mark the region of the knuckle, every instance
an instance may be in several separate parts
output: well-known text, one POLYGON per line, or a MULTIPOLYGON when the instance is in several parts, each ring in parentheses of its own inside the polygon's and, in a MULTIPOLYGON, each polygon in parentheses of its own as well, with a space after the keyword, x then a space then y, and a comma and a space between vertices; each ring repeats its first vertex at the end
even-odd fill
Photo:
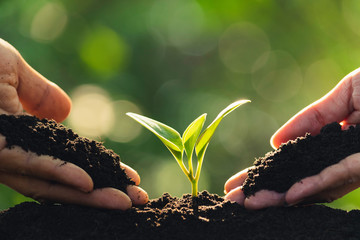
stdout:
POLYGON ((314 120, 313 118, 314 124, 315 126, 319 126, 318 125, 322 126, 326 125, 326 123, 325 119, 323 115, 318 109, 315 105, 312 110, 313 112, 314 120))
POLYGON ((5 83, 2 81, 8 81, 6 82, 14 81, 5 76, 2 74, 0 74, 0 106, 2 113, 13 114, 18 114, 22 113, 22 106, 20 102, 16 88, 16 87, 12 86, 11 83, 5 83), (6 77, 6 80, 2 79, 6 77))
POLYGON ((360 166, 359 163, 360 163, 359 159, 360 160, 359 156, 356 155, 352 155, 346 158, 342 161, 341 162, 343 166, 345 171, 345 175, 347 178, 347 182, 351 182, 351 183, 359 180, 360 176, 360 172, 358 171, 360 166))

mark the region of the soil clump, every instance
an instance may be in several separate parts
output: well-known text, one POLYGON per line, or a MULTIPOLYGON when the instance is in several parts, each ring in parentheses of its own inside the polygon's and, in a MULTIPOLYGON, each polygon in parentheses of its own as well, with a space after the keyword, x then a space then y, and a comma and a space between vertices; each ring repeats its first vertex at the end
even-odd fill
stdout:
POLYGON ((130 184, 134 184, 127 176, 124 171, 120 166, 120 157, 111 150, 105 148, 102 143, 80 136, 67 127, 52 120, 40 119, 32 116, 22 115, 18 116, 8 115, 0 115, 0 134, 6 137, 6 147, 10 149, 15 146, 20 146, 23 150, 33 152, 39 155, 49 155, 67 162, 70 162, 84 169, 90 176, 93 180, 94 184, 94 188, 113 187, 126 192, 126 186, 130 184))
POLYGON ((295 183, 306 177, 315 175, 319 173, 325 168, 338 162, 350 155, 360 152, 360 124, 355 127, 351 127, 347 130, 342 130, 340 124, 334 122, 323 127, 319 135, 313 136, 307 133, 305 137, 300 137, 295 140, 281 145, 278 149, 268 153, 266 155, 255 160, 253 168, 249 169, 247 178, 242 187, 245 195, 249 196, 254 194, 258 191, 263 189, 272 190, 281 193, 285 192, 295 183))

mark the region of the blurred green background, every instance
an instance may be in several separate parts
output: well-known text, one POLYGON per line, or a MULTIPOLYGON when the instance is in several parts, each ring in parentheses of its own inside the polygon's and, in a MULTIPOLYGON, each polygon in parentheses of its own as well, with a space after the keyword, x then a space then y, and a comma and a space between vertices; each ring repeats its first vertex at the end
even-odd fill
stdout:
MULTIPOLYGON (((31 66, 64 89, 73 99, 72 113, 64 123, 80 134, 104 142, 105 146, 119 153, 123 161, 137 170, 142 178, 142 187, 147 190, 151 198, 159 197, 164 191, 179 196, 190 191, 190 184, 168 151, 157 138, 125 115, 129 111, 139 113, 166 123, 181 132, 197 117, 203 113, 208 113, 206 126, 216 117, 217 113, 233 101, 244 98, 251 99, 252 103, 243 106, 224 119, 209 146, 205 159, 199 189, 222 195, 224 182, 238 171, 251 165, 255 157, 259 157, 271 150, 269 140, 272 134, 294 114, 332 89, 341 78, 359 66, 360 46, 360 1, 320 0, 316 1, 284 0, 273 1, 267 0, 242 1, 234 0, 213 1, 197 0, 141 0, 133 1, 97 0, 59 1, 37 0, 1 0, 0 5, 0 36, 16 47, 31 66)), ((27 199, 2 185, 0 191, 0 208, 4 209, 27 199)), ((360 208, 360 192, 356 191, 330 205, 345 209, 360 208)))

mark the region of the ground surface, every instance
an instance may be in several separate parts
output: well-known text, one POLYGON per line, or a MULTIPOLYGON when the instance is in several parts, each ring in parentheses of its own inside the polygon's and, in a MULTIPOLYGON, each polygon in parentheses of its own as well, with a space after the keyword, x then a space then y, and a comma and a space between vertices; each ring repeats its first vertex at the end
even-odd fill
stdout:
POLYGON ((205 239, 209 240, 218 239, 318 239, 330 240, 353 239, 360 239, 360 211, 352 211, 348 213, 344 211, 332 209, 324 206, 316 206, 280 208, 270 208, 259 211, 248 211, 237 204, 226 201, 216 195, 211 195, 206 192, 202 192, 197 199, 193 199, 188 195, 180 199, 165 195, 158 199, 153 200, 146 205, 123 212, 119 211, 102 210, 69 205, 40 205, 36 203, 23 203, 0 214, 0 236, 4 239, 132 239, 205 239))
MULTIPOLYGON (((360 211, 356 210, 347 212, 318 205, 281 208, 270 208, 258 211, 249 211, 216 195, 202 192, 197 199, 187 195, 180 199, 164 195, 158 199, 152 200, 144 206, 134 207, 127 211, 103 210, 72 205, 23 203, 0 213, 0 239, 160 239, 314 239, 360 239, 360 211)), ((0 115, 0 133, 6 137, 8 148, 19 146, 27 151, 54 156, 66 161, 72 162, 84 168, 94 180, 96 188, 109 186, 124 189, 130 181, 121 169, 119 156, 99 143, 79 136, 63 126, 51 121, 41 120, 28 116, 17 117, 0 115)), ((315 174, 322 169, 355 152, 360 152, 360 128, 356 127, 344 132, 339 129, 339 124, 332 124, 323 129, 319 136, 307 136, 294 142, 283 145, 279 150, 269 153, 263 158, 257 159, 256 166, 243 188, 249 194, 263 188, 284 192, 293 183, 306 176, 315 174), (340 150, 346 147, 347 151, 340 150), (321 157, 327 154, 326 158, 321 157)))

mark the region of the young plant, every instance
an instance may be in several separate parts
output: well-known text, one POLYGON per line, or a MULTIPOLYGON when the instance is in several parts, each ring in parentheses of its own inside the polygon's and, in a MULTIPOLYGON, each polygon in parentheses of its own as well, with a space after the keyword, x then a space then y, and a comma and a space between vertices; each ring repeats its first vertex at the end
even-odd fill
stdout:
POLYGON ((231 104, 221 111, 212 123, 200 134, 206 118, 206 114, 202 115, 195 120, 187 127, 182 136, 174 129, 162 123, 138 114, 128 112, 127 115, 131 117, 153 133, 160 139, 173 155, 180 167, 191 183, 193 196, 197 196, 198 190, 198 183, 200 176, 201 169, 205 153, 211 139, 221 120, 231 112, 240 106, 251 101, 249 100, 240 100, 231 104), (197 159, 196 171, 193 166, 193 157, 194 147, 197 159), (187 157, 188 163, 186 168, 184 162, 184 151, 187 157))

